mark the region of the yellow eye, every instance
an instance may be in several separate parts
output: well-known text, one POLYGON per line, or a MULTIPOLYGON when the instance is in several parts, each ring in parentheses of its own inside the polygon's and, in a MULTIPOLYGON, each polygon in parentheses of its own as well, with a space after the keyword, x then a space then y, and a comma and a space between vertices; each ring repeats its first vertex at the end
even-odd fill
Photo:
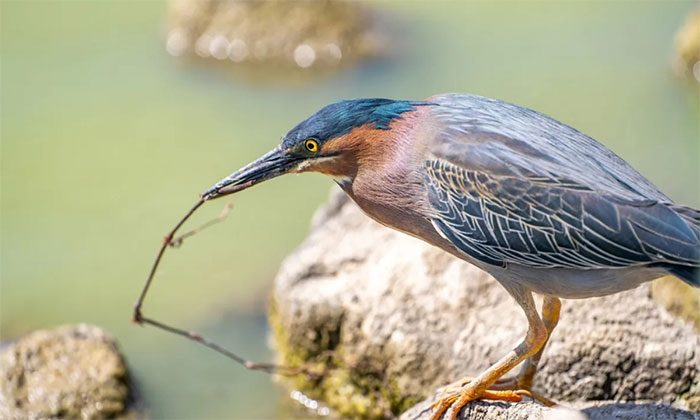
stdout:
POLYGON ((314 139, 307 139, 304 144, 305 144, 306 151, 307 150, 312 153, 317 153, 319 150, 319 146, 318 142, 314 139))

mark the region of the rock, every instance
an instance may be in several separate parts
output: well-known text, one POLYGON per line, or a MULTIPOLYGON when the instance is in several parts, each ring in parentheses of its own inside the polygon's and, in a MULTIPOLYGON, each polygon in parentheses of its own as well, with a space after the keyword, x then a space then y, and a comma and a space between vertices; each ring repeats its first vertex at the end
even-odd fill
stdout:
MULTIPOLYGON (((280 363, 291 365, 306 364, 321 376, 293 378, 287 385, 326 405, 343 417, 393 418, 434 393, 435 388, 482 371, 514 347, 527 330, 523 312, 498 283, 482 271, 416 239, 384 227, 371 220, 339 193, 334 193, 328 206, 316 213, 308 239, 284 262, 276 278, 270 306, 270 322, 280 363)), ((695 410, 700 410, 700 335, 688 324, 670 315, 652 299, 649 284, 634 290, 607 297, 564 301, 561 321, 544 354, 534 389, 565 404, 582 401, 655 402, 695 410)), ((534 404, 520 405, 478 403, 471 410, 467 418, 545 416, 547 409, 534 404)))
POLYGON ((372 15, 365 6, 354 2, 306 0, 300 1, 269 1, 171 0, 169 4, 169 31, 166 44, 167 51, 174 56, 188 55, 230 64, 251 64, 257 67, 264 65, 271 69, 287 71, 291 68, 330 68, 378 55, 383 48, 384 42, 373 24, 372 15))
MULTIPOLYGON (((495 419, 518 420, 542 420, 549 417, 544 417, 549 413, 557 413, 557 411, 532 402, 527 402, 519 404, 515 404, 499 402, 484 402, 481 401, 470 404, 461 411, 459 418, 472 420, 495 419)), ((416 405, 401 415, 400 420, 408 420, 429 419, 431 412, 431 404, 433 400, 432 398, 416 405)), ((579 420, 575 416, 580 415, 578 411, 570 410, 559 412, 567 417, 557 417, 571 420, 579 420)), ((451 414, 450 409, 446 414, 446 418, 451 414)))
POLYGON ((700 415, 661 404, 638 404, 598 403, 582 408, 581 412, 587 416, 591 420, 636 420, 644 418, 661 420, 665 419, 674 420, 698 420, 700 415))
POLYGON ((676 34, 675 45, 675 56, 673 62, 673 67, 677 75, 700 83, 700 10, 694 10, 689 13, 686 21, 676 34))
POLYGON ((98 327, 84 324, 59 327, 51 330, 36 331, 11 344, 0 353, 0 418, 7 419, 42 418, 75 418, 90 419, 134 416, 128 405, 131 401, 127 367, 114 339, 98 327))
POLYGON ((691 286, 673 277, 668 277, 652 283, 652 293, 655 300, 661 303, 674 315, 692 322, 697 330, 700 331, 700 289, 691 286))
MULTIPOLYGON (((549 408, 532 402, 521 403, 517 404, 509 403, 479 401, 472 403, 463 409, 458 418, 462 420, 484 420, 489 419, 512 420, 637 420, 642 418, 684 420, 697 420, 699 415, 666 405, 652 404, 633 404, 602 402, 591 402, 583 404, 576 404, 576 408, 559 406, 549 408)), ((400 420, 421 420, 430 418, 430 401, 424 401, 411 408, 400 416, 400 420)))

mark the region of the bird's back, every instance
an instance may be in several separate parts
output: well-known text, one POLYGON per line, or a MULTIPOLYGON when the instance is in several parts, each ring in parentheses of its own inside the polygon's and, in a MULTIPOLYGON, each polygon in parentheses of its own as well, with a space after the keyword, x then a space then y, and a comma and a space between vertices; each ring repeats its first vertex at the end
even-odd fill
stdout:
POLYGON ((490 265, 504 267, 510 264, 531 268, 596 269, 619 269, 633 267, 653 267, 670 272, 697 286, 700 256, 700 212, 677 206, 650 182, 614 153, 593 139, 570 127, 540 113, 515 105, 492 99, 470 95, 447 94, 428 99, 435 104, 430 110, 438 128, 430 144, 426 166, 429 200, 435 212, 433 223, 438 231, 471 257, 490 265))
POLYGON ((492 153, 497 156, 502 152, 510 155, 509 159, 523 158, 517 162, 534 173, 550 172, 558 176, 562 175, 583 185, 624 198, 635 200, 652 200, 666 202, 672 201, 648 180, 613 152, 592 138, 567 125, 536 111, 499 100, 474 95, 456 94, 445 94, 432 97, 431 101, 439 105, 433 109, 433 114, 451 128, 461 130, 466 136, 452 136, 451 141, 458 139, 469 142, 473 134, 496 135, 509 140, 500 150, 493 149, 492 153))

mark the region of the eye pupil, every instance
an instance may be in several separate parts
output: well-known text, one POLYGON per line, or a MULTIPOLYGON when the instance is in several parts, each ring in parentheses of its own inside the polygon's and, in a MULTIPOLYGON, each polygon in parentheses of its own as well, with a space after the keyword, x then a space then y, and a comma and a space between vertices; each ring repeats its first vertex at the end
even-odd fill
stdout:
POLYGON ((305 145, 308 151, 313 152, 319 151, 318 150, 318 143, 314 140, 311 139, 306 141, 305 145))

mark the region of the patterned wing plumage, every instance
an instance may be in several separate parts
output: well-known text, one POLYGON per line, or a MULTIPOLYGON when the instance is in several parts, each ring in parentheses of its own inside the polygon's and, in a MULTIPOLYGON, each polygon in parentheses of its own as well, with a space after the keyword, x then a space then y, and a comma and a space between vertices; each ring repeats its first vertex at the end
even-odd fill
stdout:
POLYGON ((697 243, 698 239, 675 212, 663 204, 644 202, 640 207, 601 196, 587 188, 567 181, 536 178, 527 179, 490 176, 484 173, 468 170, 440 160, 428 160, 426 164, 426 177, 429 188, 429 201, 436 213, 433 223, 437 230, 465 253, 488 264, 504 266, 511 263, 534 267, 599 268, 614 268, 668 261, 691 264, 698 259, 697 243))
MULTIPOLYGON (((526 129, 531 111, 524 110, 515 122, 489 112, 488 106, 460 108, 451 96, 449 103, 434 113, 446 124, 436 137, 424 166, 429 203, 434 212, 432 222, 436 229, 463 252, 487 264, 502 266, 513 264, 542 268, 555 267, 583 269, 628 267, 640 265, 669 264, 696 267, 700 264, 700 231, 674 209, 673 204, 650 183, 611 152, 590 138, 551 119, 545 119, 549 129, 546 133, 526 129), (548 150, 559 134, 562 143, 556 151, 548 150), (594 150, 588 155, 575 155, 580 149, 594 150), (586 142, 596 143, 594 148, 586 147, 586 142), (484 125, 479 123, 478 118, 485 119, 484 125)), ((531 124, 541 129, 541 121, 534 120, 531 124)), ((510 112, 516 113, 518 108, 510 104, 510 112)))

